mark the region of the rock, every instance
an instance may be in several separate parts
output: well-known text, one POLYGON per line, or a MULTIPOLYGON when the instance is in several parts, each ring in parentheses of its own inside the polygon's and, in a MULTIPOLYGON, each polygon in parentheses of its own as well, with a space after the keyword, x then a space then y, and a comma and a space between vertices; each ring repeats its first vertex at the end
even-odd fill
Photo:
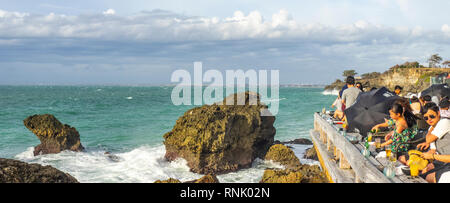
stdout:
POLYGON ((314 160, 319 161, 318 158, 316 151, 314 148, 314 147, 307 149, 305 153, 303 158, 308 159, 310 159, 314 160))
POLYGON ((110 161, 115 162, 119 162, 123 160, 119 157, 115 155, 110 152, 105 152, 104 154, 110 161))
POLYGON ((180 183, 182 182, 177 179, 170 178, 167 180, 162 180, 164 181, 158 180, 153 183, 180 183))
POLYGON ((283 165, 286 169, 267 169, 265 172, 261 181, 263 183, 323 183, 328 182, 325 174, 321 170, 319 166, 313 165, 303 165, 295 154, 291 149, 284 145, 280 144, 276 144, 271 147, 265 156, 265 160, 271 160, 279 163, 283 165))
POLYGON ((303 174, 299 171, 295 171, 290 169, 282 169, 284 170, 276 169, 265 169, 264 174, 260 183, 301 183, 303 178, 303 174))
POLYGON ((259 95, 247 92, 238 94, 245 96, 245 105, 236 105, 236 96, 234 99, 234 105, 219 105, 221 104, 206 105, 189 110, 177 120, 175 125, 172 130, 164 135, 166 151, 165 158, 170 161, 180 158, 185 159, 192 172, 203 174, 221 174, 236 171, 243 168, 249 168, 255 158, 263 158, 274 140, 275 130, 273 124, 275 120, 275 116, 261 116, 261 112, 268 112, 268 107, 260 102, 259 95), (250 98, 257 98, 256 105, 249 105, 250 98))
POLYGON ((76 129, 66 124, 63 124, 52 115, 46 114, 44 115, 34 115, 29 117, 24 120, 24 125, 39 138, 42 143, 35 147, 34 151, 34 155, 45 154, 58 153, 65 150, 78 151, 83 151, 84 149, 80 142, 80 135, 76 129))
POLYGON ((196 180, 184 182, 187 183, 219 183, 219 181, 215 175, 206 175, 201 178, 196 180))
POLYGON ((319 167, 314 165, 313 166, 307 165, 303 165, 299 167, 294 169, 266 169, 260 183, 328 183, 326 176, 323 172, 321 172, 319 167))
POLYGON ((300 161, 293 151, 291 149, 284 145, 280 144, 276 144, 276 145, 271 146, 266 154, 265 159, 266 160, 273 160, 271 161, 277 162, 289 168, 296 168, 300 166, 301 165, 300 161))
MULTIPOLYGON (((202 177, 202 178, 190 181, 187 181, 183 183, 219 183, 219 181, 215 175, 206 175, 202 177)), ((162 180, 164 181, 158 180, 153 183, 182 183, 181 181, 177 179, 170 178, 167 180, 162 180)))
POLYGON ((60 171, 50 166, 42 166, 38 164, 30 164, 23 162, 15 160, 7 159, 0 158, 0 183, 79 183, 75 178, 68 174, 60 171))
POLYGON ((290 144, 296 144, 307 145, 311 145, 313 144, 311 140, 304 138, 298 138, 300 139, 290 140, 292 141, 282 142, 277 140, 273 143, 276 144, 285 144, 283 145, 290 144))

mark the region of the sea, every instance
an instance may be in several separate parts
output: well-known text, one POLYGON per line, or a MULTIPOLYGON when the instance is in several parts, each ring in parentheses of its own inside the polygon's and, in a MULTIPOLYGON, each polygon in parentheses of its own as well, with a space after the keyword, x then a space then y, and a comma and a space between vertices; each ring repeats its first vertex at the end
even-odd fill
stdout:
MULTIPOLYGON (((175 106, 171 100, 172 86, 0 86, 0 157, 19 160, 26 162, 52 166, 75 177, 79 182, 98 183, 149 183, 170 178, 175 178, 183 181, 187 181, 199 178, 203 175, 190 172, 185 160, 181 159, 169 162, 164 159, 165 150, 163 135, 172 129, 177 119, 194 106, 182 105, 175 106), (52 114, 63 123, 74 127, 79 131, 82 145, 87 149, 83 152, 64 151, 58 154, 52 154, 33 156, 33 148, 40 143, 37 137, 23 125, 23 120, 29 116, 36 114, 52 114), (114 159, 106 155, 105 152, 112 154, 114 159)), ((286 141, 302 138, 309 138, 309 130, 313 128, 313 113, 320 111, 325 107, 329 109, 336 96, 329 92, 324 92, 323 88, 299 87, 279 87, 279 110, 274 124, 276 129, 275 140, 286 141)), ((266 168, 282 168, 277 163, 256 159, 251 168, 217 176, 220 182, 227 183, 256 183, 260 181, 266 168)), ((317 161, 303 159, 304 150, 313 146, 310 145, 290 145, 303 164, 318 164, 317 161)))

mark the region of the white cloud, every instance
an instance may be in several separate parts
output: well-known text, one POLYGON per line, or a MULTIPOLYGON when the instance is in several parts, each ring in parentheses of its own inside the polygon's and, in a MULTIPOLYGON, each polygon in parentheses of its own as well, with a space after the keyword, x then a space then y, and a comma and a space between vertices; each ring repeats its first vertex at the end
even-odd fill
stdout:
MULTIPOLYGON (((336 26, 323 25, 318 23, 304 24, 295 21, 288 11, 282 10, 274 14, 268 19, 264 19, 260 12, 254 11, 247 14, 237 10, 232 17, 222 19, 215 17, 198 17, 186 16, 160 10, 156 10, 149 12, 143 12, 129 16, 123 16, 115 15, 114 9, 109 9, 101 15, 91 15, 69 16, 51 13, 47 15, 41 15, 4 11, 0 10, 0 37, 18 38, 25 37, 50 37, 73 38, 87 38, 117 40, 171 41, 228 40, 253 39, 295 39, 307 41, 326 42, 358 42, 365 43, 375 41, 391 41, 389 42, 412 40, 416 37, 422 37, 431 31, 427 32, 420 27, 411 28, 405 27, 388 27, 380 25, 375 25, 363 20, 351 24, 336 26)), ((429 36, 432 40, 448 40, 449 35, 443 36, 441 31, 429 36)), ((446 34, 449 25, 442 27, 442 31, 446 34)))
POLYGON ((114 15, 116 13, 114 9, 109 9, 105 11, 102 13, 105 15, 114 15))

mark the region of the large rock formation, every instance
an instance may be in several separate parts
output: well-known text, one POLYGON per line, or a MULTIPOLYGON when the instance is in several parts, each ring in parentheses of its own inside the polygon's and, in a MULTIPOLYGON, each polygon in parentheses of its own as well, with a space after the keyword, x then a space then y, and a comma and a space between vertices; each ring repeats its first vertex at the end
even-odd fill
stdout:
POLYGON ((224 105, 218 104, 206 105, 189 110, 177 120, 173 129, 164 135, 166 151, 165 158, 170 161, 174 160, 181 157, 187 160, 188 165, 193 172, 204 174, 221 174, 238 170, 242 168, 249 168, 256 157, 263 158, 274 140, 275 130, 273 124, 275 120, 275 116, 261 116, 262 111, 268 112, 267 106, 261 103, 258 94, 247 92, 239 94, 245 97, 245 105, 238 105, 236 94, 232 95, 224 100, 223 104, 230 98, 234 105, 224 105), (252 103, 252 99, 257 102, 252 103))
POLYGON ((52 115, 46 114, 44 115, 34 115, 29 117, 24 120, 24 125, 38 137, 41 142, 34 150, 34 155, 56 153, 58 153, 64 150, 79 151, 85 150, 84 149, 80 142, 80 135, 76 129, 66 124, 63 124, 52 115))
POLYGON ((324 183, 328 182, 325 174, 321 171, 319 166, 311 165, 301 164, 298 158, 292 150, 285 146, 280 144, 272 146, 269 150, 266 155, 265 160, 270 160, 282 164, 286 169, 266 169, 262 178, 261 183, 324 183))
POLYGON ((60 171, 50 166, 42 166, 38 164, 30 164, 23 162, 15 160, 7 159, 0 158, 0 183, 79 183, 75 178, 68 174, 60 171))

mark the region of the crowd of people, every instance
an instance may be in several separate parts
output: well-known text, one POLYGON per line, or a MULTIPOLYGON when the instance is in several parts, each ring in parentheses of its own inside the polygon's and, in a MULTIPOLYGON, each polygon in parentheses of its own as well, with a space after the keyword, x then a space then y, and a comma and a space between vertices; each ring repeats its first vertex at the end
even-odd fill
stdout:
MULTIPOLYGON (((395 94, 399 95, 399 99, 395 101, 389 110, 389 119, 385 119, 385 122, 373 126, 372 131, 377 132, 382 128, 390 130, 381 146, 391 146, 391 151, 397 155, 399 162, 408 165, 408 150, 417 149, 423 151, 421 158, 429 160, 429 165, 421 171, 421 176, 431 183, 444 182, 450 183, 450 113, 449 109, 450 103, 448 96, 440 97, 425 95, 412 95, 408 98, 400 96, 402 92, 403 88, 397 85, 394 90, 395 94), (412 144, 416 142, 413 142, 423 140, 422 143, 412 144)), ((342 89, 332 106, 335 110, 334 117, 340 120, 346 121, 345 110, 355 103, 360 93, 364 91, 361 83, 356 83, 354 77, 350 76, 346 80, 346 84, 342 89)))

